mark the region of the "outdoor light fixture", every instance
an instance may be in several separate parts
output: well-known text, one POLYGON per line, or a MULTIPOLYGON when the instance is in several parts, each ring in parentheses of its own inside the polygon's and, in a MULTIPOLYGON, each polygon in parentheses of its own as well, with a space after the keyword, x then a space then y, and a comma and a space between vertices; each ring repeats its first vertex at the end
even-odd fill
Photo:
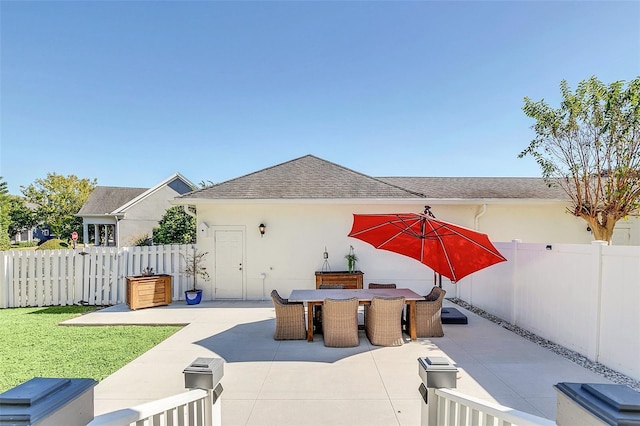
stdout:
POLYGON ((552 250, 552 245, 546 245, 546 250, 552 250))
POLYGON ((266 227, 267 226, 263 223, 262 222, 259 226, 259 230, 262 238, 263 235, 264 237, 266 227))

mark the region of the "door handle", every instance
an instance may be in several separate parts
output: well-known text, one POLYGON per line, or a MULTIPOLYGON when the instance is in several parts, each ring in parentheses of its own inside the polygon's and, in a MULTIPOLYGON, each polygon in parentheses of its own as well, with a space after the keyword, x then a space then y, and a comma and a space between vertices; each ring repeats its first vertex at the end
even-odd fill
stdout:
POLYGON ((239 266, 239 270, 242 271, 242 263, 240 263, 239 266))

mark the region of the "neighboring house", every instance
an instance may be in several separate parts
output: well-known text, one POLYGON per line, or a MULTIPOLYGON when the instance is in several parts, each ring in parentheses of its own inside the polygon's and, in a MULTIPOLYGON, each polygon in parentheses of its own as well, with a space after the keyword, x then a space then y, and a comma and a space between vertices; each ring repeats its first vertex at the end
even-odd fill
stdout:
POLYGON ((90 237, 89 227, 93 225, 93 244, 98 245, 121 246, 132 245, 133 241, 145 235, 151 236, 153 229, 163 217, 167 209, 172 207, 171 200, 175 197, 192 191, 196 186, 177 172, 152 188, 139 188, 96 186, 76 216, 83 218, 83 242, 90 243, 90 237))
MULTIPOLYGON (((359 240, 348 237, 354 213, 422 212, 427 204, 437 218, 487 233, 493 242, 507 242, 517 239, 530 243, 590 243, 592 238, 585 221, 565 212, 571 202, 561 189, 548 187, 542 178, 474 178, 372 177, 309 155, 177 197, 173 204, 196 206, 197 212, 198 248, 209 253, 205 261, 212 280, 198 285, 204 289, 204 299, 264 299, 274 287, 286 295, 294 288, 314 288, 315 271, 322 271, 325 248, 329 254, 329 266, 333 271, 346 270, 345 256, 352 245, 359 260, 356 266, 364 272, 365 287, 369 282, 391 282, 424 293, 435 282, 432 271, 413 259, 377 249, 359 240), (259 224, 265 225, 264 236, 259 231, 259 224)), ((636 216, 626 223, 629 227, 628 243, 640 245, 640 227, 636 216)), ((472 275, 463 280, 474 279, 472 275)))

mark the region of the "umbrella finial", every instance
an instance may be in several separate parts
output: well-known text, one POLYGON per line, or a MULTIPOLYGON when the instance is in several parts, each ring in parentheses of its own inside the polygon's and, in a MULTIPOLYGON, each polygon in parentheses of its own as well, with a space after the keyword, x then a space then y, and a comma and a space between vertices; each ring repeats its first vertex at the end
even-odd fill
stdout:
POLYGON ((435 216, 430 210, 431 207, 427 205, 425 205, 425 207, 424 214, 429 216, 430 217, 435 218, 435 216))

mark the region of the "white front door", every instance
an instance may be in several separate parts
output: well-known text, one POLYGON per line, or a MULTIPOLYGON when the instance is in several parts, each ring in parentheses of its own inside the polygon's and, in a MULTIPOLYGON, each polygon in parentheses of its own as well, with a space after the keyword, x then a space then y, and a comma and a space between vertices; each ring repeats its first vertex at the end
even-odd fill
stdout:
POLYGON ((215 299, 243 299, 244 292, 243 291, 244 263, 243 231, 237 230, 216 230, 214 235, 215 241, 215 263, 214 294, 215 299))

